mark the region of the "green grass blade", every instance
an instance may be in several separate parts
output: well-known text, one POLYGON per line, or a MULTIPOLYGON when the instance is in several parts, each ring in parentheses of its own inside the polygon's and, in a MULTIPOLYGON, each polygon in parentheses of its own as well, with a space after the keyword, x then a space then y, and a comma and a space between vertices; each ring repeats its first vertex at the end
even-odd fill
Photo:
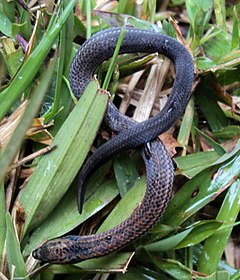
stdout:
POLYGON ((142 199, 146 191, 146 178, 144 177, 137 181, 136 181, 135 185, 131 188, 119 202, 98 230, 98 232, 103 232, 114 227, 115 226, 119 224, 130 216, 131 214, 138 205, 142 199))
POLYGON ((204 133, 196 127, 195 126, 195 131, 201 136, 202 136, 209 145, 213 147, 217 154, 220 156, 224 155, 226 152, 226 151, 220 144, 215 141, 210 137, 204 133))
MULTIPOLYGON (((189 181, 177 192, 175 196, 170 203, 163 215, 162 222, 172 226, 178 226, 180 225, 195 213, 204 206, 211 201, 218 195, 225 190, 225 187, 229 185, 239 174, 240 166, 240 155, 236 154, 231 160, 226 163, 224 162, 219 166, 211 167, 204 170, 194 177, 189 181), (214 174, 215 176, 213 180, 214 174)), ((223 157, 225 158, 225 154, 223 157)))
POLYGON ((156 0, 150 0, 149 3, 150 19, 149 18, 150 22, 154 23, 155 21, 156 7, 157 5, 156 0))
POLYGON ((236 6, 233 9, 233 23, 232 36, 232 40, 231 49, 237 49, 239 45, 239 33, 240 35, 239 26, 239 17, 236 6))
POLYGON ((234 149, 230 152, 225 154, 218 159, 213 165, 218 164, 224 163, 224 162, 229 160, 234 156, 239 154, 240 150, 240 139, 234 149))
POLYGON ((215 221, 203 221, 199 223, 195 223, 192 227, 188 227, 184 230, 174 235, 161 240, 156 242, 150 243, 144 246, 145 249, 151 252, 168 251, 166 250, 177 249, 187 247, 197 244, 208 237, 216 231, 222 224, 222 223, 215 221))
POLYGON ((0 182, 3 177, 5 172, 6 172, 9 165, 13 160, 18 152, 23 141, 27 130, 32 124, 32 120, 37 113, 49 85, 54 69, 55 63, 52 62, 46 73, 44 74, 34 92, 31 97, 26 109, 19 124, 15 130, 6 148, 0 156, 0 182))
POLYGON ((226 8, 225 0, 214 0, 214 8, 216 20, 217 25, 220 26, 221 26, 221 28, 225 30, 226 28, 226 10, 225 6, 226 8))
POLYGON ((87 39, 89 39, 90 38, 92 33, 91 28, 91 0, 86 0, 86 9, 87 25, 87 39))
MULTIPOLYGON (((185 239, 191 232, 193 229, 194 228, 189 228, 177 234, 161 240, 156 242, 150 243, 146 245, 143 246, 144 248, 145 249, 150 252, 157 252, 170 250, 172 249, 185 239)), ((140 250, 142 247, 142 246, 140 246, 140 250)))
POLYGON ((27 256, 31 253, 31 251, 37 247, 41 242, 61 236, 69 232, 92 216, 99 211, 113 200, 118 194, 118 190, 115 182, 109 181, 106 182, 101 185, 100 186, 96 180, 94 185, 89 182, 85 198, 84 204, 83 213, 80 215, 77 209, 76 196, 76 190, 75 185, 72 186, 57 206, 43 222, 33 233, 25 246, 23 254, 27 256))
POLYGON ((5 35, 9 37, 13 36, 12 35, 12 23, 9 19, 6 14, 4 14, 1 10, 0 13, 0 31, 5 35))
POLYGON ((11 78, 16 74, 18 70, 21 66, 21 62, 24 58, 24 56, 22 48, 20 48, 16 49, 13 42, 10 38, 2 37, 4 38, 1 38, 2 49, 1 50, 1 56, 3 60, 9 75, 10 75, 11 78))
POLYGON ((232 275, 230 279, 233 280, 239 280, 240 278, 240 270, 237 271, 237 272, 232 275))
POLYGON ((89 277, 85 278, 85 276, 90 272, 109 273, 120 272, 120 273, 125 271, 127 266, 129 262, 132 257, 132 253, 126 252, 121 252, 116 255, 111 255, 105 256, 98 258, 86 260, 77 264, 73 265, 53 265, 48 269, 50 270, 55 274, 65 274, 69 273, 70 274, 70 278, 68 279, 73 279, 71 278, 71 274, 75 273, 79 274, 76 279, 83 279, 83 278, 78 278, 82 276, 78 276, 84 273, 84 275, 84 279, 94 279, 89 277))
POLYGON ((168 259, 161 259, 157 257, 153 256, 150 257, 152 261, 158 268, 162 270, 169 275, 170 275, 173 277, 169 279, 173 279, 180 280, 178 279, 185 280, 191 280, 192 278, 192 272, 187 267, 183 265, 179 262, 174 260, 168 259))
POLYGON ((210 75, 205 78, 205 82, 201 82, 198 86, 195 93, 195 98, 196 102, 200 107, 202 111, 205 116, 208 123, 212 131, 216 131, 221 130, 221 129, 229 124, 229 121, 222 110, 217 101, 218 101, 215 95, 214 89, 213 88, 211 79, 212 79, 211 75, 210 75), (207 91, 208 95, 204 93, 207 91))
POLYGON ((115 177, 117 181, 118 186, 121 197, 123 197, 131 188, 139 177, 139 175, 135 165, 130 156, 125 153, 123 153, 114 160, 114 171, 115 177))
MULTIPOLYGON (((229 237, 232 231, 232 227, 229 228, 221 229, 205 241, 204 247, 199 259, 198 266, 198 270, 203 273, 210 274, 214 272, 217 268, 219 261, 220 261, 229 237), (214 250, 211 249, 214 248, 214 250)), ((235 181, 229 189, 227 194, 224 200, 220 210, 215 220, 220 220, 227 224, 230 223, 234 223, 240 210, 240 180, 235 181)))
MULTIPOLYGON (((59 53, 58 59, 58 63, 56 73, 56 85, 54 95, 52 98, 54 98, 54 100, 50 110, 45 113, 43 117, 45 118, 44 122, 47 123, 54 118, 54 124, 55 124, 53 128, 51 128, 51 132, 55 136, 55 131, 59 131, 58 130, 62 123, 61 121, 59 125, 59 119, 64 121, 66 118, 70 108, 72 104, 72 100, 68 94, 66 94, 67 90, 66 81, 64 81, 64 76, 68 77, 69 71, 69 63, 73 58, 74 53, 73 52, 72 33, 71 33, 73 26, 73 12, 71 12, 66 22, 63 26, 60 33, 59 40, 58 54, 59 53), (56 116, 60 109, 62 113, 56 116)), ((68 1, 65 0, 63 3, 63 7, 67 5, 68 1)))
POLYGON ((202 37, 207 24, 211 16, 212 2, 212 0, 201 1, 197 0, 185 0, 188 17, 191 25, 191 30, 190 30, 192 34, 190 35, 192 38, 191 49, 194 50, 197 48, 202 37))
POLYGON ((239 137, 240 139, 240 126, 236 125, 230 125, 225 127, 219 131, 214 131, 216 132, 212 133, 214 137, 216 137, 222 139, 232 139, 234 137, 239 137))
POLYGON ((52 144, 58 146, 55 150, 41 158, 41 159, 29 181, 20 195, 19 200, 20 204, 22 205, 26 215, 26 219, 24 229, 24 233, 37 226, 46 218, 65 193, 78 172, 87 155, 98 130, 108 102, 108 95, 98 91, 98 85, 96 81, 92 81, 79 101, 60 129, 55 138, 52 144))
POLYGON ((15 266, 14 275, 10 276, 19 277, 24 277, 24 279, 28 279, 27 274, 26 266, 21 253, 20 247, 12 222, 11 216, 8 212, 6 215, 6 223, 7 227, 6 238, 6 246, 7 256, 8 266, 10 273, 11 274, 12 269, 13 271, 13 266, 15 266))
POLYGON ((21 95, 31 82, 39 70, 41 66, 43 61, 46 57, 52 46, 63 25, 67 19, 73 8, 75 4, 76 0, 71 0, 68 5, 59 18, 56 24, 55 24, 47 31, 39 44, 26 61, 16 75, 9 85, 7 89, 3 91, 0 95, 0 105, 1 103, 0 120, 1 120, 9 110, 11 106, 15 103, 17 99, 19 99, 21 95))
POLYGON ((153 267, 151 269, 148 267, 143 267, 139 265, 135 264, 134 266, 130 266, 127 270, 126 273, 118 274, 116 280, 156 280, 169 280, 170 278, 165 275, 165 274, 158 271, 156 272, 153 267))
POLYGON ((105 89, 107 89, 110 82, 111 77, 114 70, 115 65, 117 58, 121 45, 121 43, 124 37, 125 31, 123 27, 119 36, 116 47, 107 72, 102 88, 105 89))
POLYGON ((0 185, 0 268, 2 268, 2 259, 4 246, 6 234, 6 225, 5 218, 6 214, 5 203, 5 196, 4 185, 2 182, 0 185))
POLYGON ((189 140, 191 130, 193 122, 194 114, 194 102, 193 98, 191 98, 186 108, 185 112, 181 125, 178 136, 177 140, 181 145, 183 148, 183 155, 186 155, 188 142, 189 140))
POLYGON ((198 276, 197 275, 196 280, 229 280, 231 279, 229 273, 225 271, 217 271, 211 275, 206 277, 207 276, 198 276))
POLYGON ((193 229, 189 235, 177 245, 174 249, 178 249, 187 247, 195 245, 201 242, 207 238, 212 235, 221 227, 222 223, 221 221, 209 220, 205 221, 202 221, 193 226, 193 229))
POLYGON ((182 174, 190 178, 191 178, 198 174, 203 170, 210 166, 218 159, 219 159, 219 155, 214 151, 210 151, 208 152, 199 152, 194 154, 190 154, 186 156, 181 157, 177 157, 173 160, 176 162, 178 169, 178 173, 182 174))
POLYGON ((108 272, 115 271, 122 272, 124 268, 128 265, 129 261, 132 257, 132 253, 126 252, 120 252, 112 257, 111 255, 105 256, 102 257, 97 259, 87 260, 81 263, 77 264, 78 267, 91 271, 97 271, 108 272))

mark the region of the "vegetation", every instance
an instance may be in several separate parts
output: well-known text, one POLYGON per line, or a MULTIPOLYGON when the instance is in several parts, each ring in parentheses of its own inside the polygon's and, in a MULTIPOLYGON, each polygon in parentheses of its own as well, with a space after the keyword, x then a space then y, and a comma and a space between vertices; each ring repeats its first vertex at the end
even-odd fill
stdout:
MULTIPOLYGON (((1 54, 0 75, 1 81, 0 106, 0 279, 167 279, 228 279, 235 280, 240 279, 239 260, 239 223, 237 219, 240 208, 240 144, 239 140, 240 130, 240 86, 239 13, 240 5, 231 1, 217 0, 189 0, 151 1, 143 0, 141 4, 125 0, 114 1, 76 0, 50 1, 41 1, 42 5, 32 7, 24 2, 2 0, 0 4, 0 18, 1 54), (83 40, 101 29, 114 25, 121 26, 129 24, 138 28, 152 29, 173 36, 188 47, 195 61, 195 78, 192 97, 181 121, 172 129, 161 136, 171 155, 176 167, 173 197, 159 224, 148 234, 124 250, 113 255, 85 261, 75 265, 52 265, 36 270, 40 265, 30 254, 42 241, 68 234, 86 234, 103 231, 112 227, 128 217, 142 197, 145 190, 144 166, 137 152, 123 154, 99 168, 93 175, 89 183, 82 216, 77 211, 74 179, 88 154, 95 138, 94 147, 100 145, 108 136, 102 129, 97 135, 109 96, 100 92, 96 81, 92 82, 73 110, 71 105, 76 101, 71 92, 68 80, 69 67, 73 57, 83 40)), ((154 54, 149 56, 127 55, 118 58, 116 65, 107 75, 112 77, 108 88, 122 111, 131 114, 135 110, 134 116, 140 119, 144 117, 158 113, 172 86, 174 70, 167 59, 154 54), (156 92, 153 102, 144 103, 142 97, 151 92, 156 92), (160 81, 165 74, 164 84, 160 81)), ((98 72, 98 78, 101 84, 110 63, 106 61, 98 72)))

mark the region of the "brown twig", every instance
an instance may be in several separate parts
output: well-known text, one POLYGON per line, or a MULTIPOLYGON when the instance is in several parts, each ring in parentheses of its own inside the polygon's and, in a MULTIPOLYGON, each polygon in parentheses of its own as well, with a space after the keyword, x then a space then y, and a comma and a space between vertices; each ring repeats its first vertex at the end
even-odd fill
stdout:
POLYGON ((47 153, 51 151, 57 147, 56 145, 52 145, 54 146, 49 146, 38 151, 28 156, 23 158, 17 162, 11 165, 9 168, 8 172, 16 168, 21 165, 23 165, 23 164, 32 160, 37 157, 47 153))

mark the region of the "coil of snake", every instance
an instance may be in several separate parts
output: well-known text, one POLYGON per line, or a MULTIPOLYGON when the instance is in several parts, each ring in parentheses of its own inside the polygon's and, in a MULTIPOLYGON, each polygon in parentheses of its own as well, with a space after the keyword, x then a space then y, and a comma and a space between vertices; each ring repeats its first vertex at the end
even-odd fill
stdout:
MULTIPOLYGON (((71 235, 51 240, 34 250, 32 254, 34 258, 51 263, 76 263, 86 259, 103 256, 119 249, 148 232, 158 222, 170 199, 173 177, 173 166, 169 155, 165 147, 157 137, 171 127, 183 113, 190 96, 194 73, 194 68, 192 59, 185 47, 174 39, 154 31, 127 28, 120 49, 120 54, 141 52, 142 53, 153 53, 157 52, 171 59, 175 65, 176 76, 171 93, 165 106, 159 114, 141 123, 137 123, 126 116, 122 115, 110 100, 105 114, 104 123, 117 135, 97 149, 95 153, 88 159, 80 172, 78 187, 78 209, 81 214, 86 185, 90 175, 103 163, 123 150, 138 149, 146 165, 147 183, 146 192, 142 201, 135 209, 128 219, 111 229, 102 233, 83 236, 77 236, 71 235), (147 156, 145 143, 151 154, 147 156)), ((75 95, 79 98, 91 80, 97 66, 113 55, 121 30, 121 28, 110 28, 94 35, 82 45, 72 62, 70 70, 70 84, 75 95)))

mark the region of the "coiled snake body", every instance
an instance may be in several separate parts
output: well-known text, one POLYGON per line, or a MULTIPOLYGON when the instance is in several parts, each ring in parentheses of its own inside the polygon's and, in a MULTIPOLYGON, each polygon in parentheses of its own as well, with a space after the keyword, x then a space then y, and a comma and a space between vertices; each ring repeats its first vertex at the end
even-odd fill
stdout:
MULTIPOLYGON (((129 218, 117 226, 105 232, 97 234, 84 236, 67 236, 49 241, 33 251, 33 257, 46 262, 61 263, 75 263, 83 260, 108 254, 121 248, 130 242, 148 232, 159 220, 170 199, 173 177, 173 169, 170 157, 164 145, 157 139, 158 135, 170 128, 184 112, 191 92, 194 68, 192 59, 185 47, 172 38, 153 31, 127 28, 120 49, 120 53, 153 53, 157 52, 166 56, 174 62, 176 71, 176 78, 171 93, 163 110, 156 116, 141 123, 137 123, 120 113, 110 100, 104 119, 105 124, 117 135, 100 147, 87 161, 80 172, 78 187, 78 208, 81 213, 86 184, 90 175, 105 161, 124 150, 139 149, 146 165, 147 181, 147 189, 142 202, 138 205, 129 218), (146 156, 144 144, 148 144, 151 156, 146 156)), ((98 65, 113 55, 121 30, 121 28, 111 28, 94 35, 81 46, 72 63, 70 71, 70 81, 73 92, 79 98, 94 75, 94 71, 98 65)))

